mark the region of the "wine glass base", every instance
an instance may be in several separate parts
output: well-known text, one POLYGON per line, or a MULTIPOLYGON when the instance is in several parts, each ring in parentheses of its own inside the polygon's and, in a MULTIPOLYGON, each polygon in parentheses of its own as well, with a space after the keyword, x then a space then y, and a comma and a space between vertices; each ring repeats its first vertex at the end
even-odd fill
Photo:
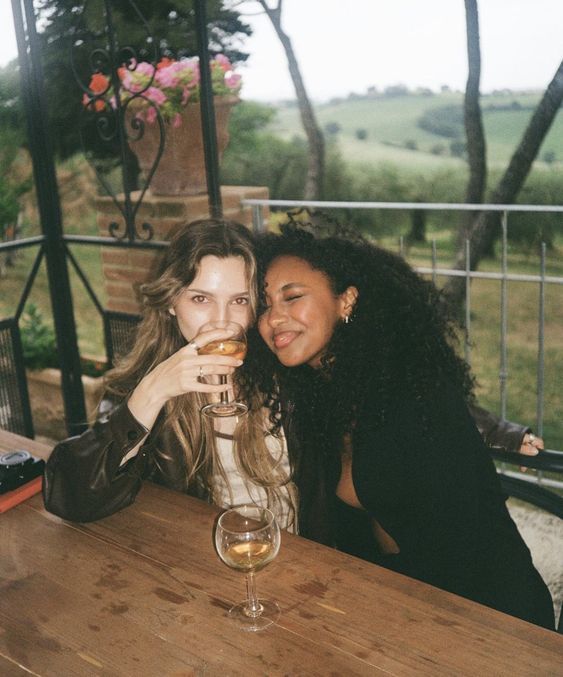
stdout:
POLYGON ((255 617, 247 614, 247 602, 245 601, 233 606, 229 611, 229 617, 235 621, 241 630, 249 632, 257 632, 265 629, 277 621, 280 615, 280 609, 277 603, 270 600, 257 599, 263 610, 260 615, 255 617))
POLYGON ((245 404, 237 402, 233 402, 229 403, 213 403, 205 405, 201 410, 201 412, 204 416, 212 418, 218 418, 238 416, 244 415, 248 412, 248 408, 245 404))

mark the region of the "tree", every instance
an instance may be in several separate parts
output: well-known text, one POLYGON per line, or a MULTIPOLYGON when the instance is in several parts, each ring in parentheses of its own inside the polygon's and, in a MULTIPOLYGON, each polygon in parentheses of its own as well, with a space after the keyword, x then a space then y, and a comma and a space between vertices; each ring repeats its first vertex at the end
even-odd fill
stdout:
MULTIPOLYGON (((553 121, 563 102, 563 60, 559 65, 554 76, 543 95, 534 112, 518 146, 512 156, 508 166, 490 197, 490 204, 513 204, 527 177, 544 139, 550 128, 553 121)), ((472 270, 476 269, 480 261, 490 249, 500 234, 500 216, 498 212, 479 212, 473 220, 468 233, 471 252, 469 264, 472 270)), ((444 289, 454 307, 460 307, 463 302, 465 281, 462 277, 449 278, 444 289)), ((465 247, 458 250, 454 267, 461 270, 465 269, 465 247)))
POLYGON ((304 192, 304 199, 321 199, 323 195, 323 188, 325 168, 325 143, 323 134, 317 120, 306 90, 299 66, 290 38, 284 31, 281 24, 282 18, 282 0, 278 0, 272 8, 268 5, 267 0, 256 0, 261 6, 270 20, 282 45, 286 55, 290 74, 296 93, 301 118, 309 146, 309 157, 304 192))
MULTIPOLYGON (((467 155, 469 167, 469 176, 465 199, 466 203, 482 203, 487 180, 486 145, 480 103, 480 81, 481 63, 479 26, 477 0, 465 0, 467 46, 468 58, 468 77, 466 87, 464 103, 464 118, 467 143, 467 155)), ((458 246, 463 247, 471 224, 472 216, 471 212, 465 212, 462 218, 462 223, 458 235, 458 246)))

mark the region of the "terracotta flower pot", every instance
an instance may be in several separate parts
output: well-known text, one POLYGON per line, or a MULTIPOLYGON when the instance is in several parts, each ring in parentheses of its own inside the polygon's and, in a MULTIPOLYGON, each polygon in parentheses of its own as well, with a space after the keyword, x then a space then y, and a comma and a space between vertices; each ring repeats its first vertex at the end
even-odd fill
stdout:
MULTIPOLYGON (((158 166, 151 180, 149 190, 156 195, 194 195, 207 192, 205 164, 200 108, 199 103, 185 105, 181 113, 182 124, 175 128, 170 120, 165 122, 165 147, 158 166)), ((156 158, 160 139, 159 126, 156 122, 152 124, 145 123, 143 137, 137 140, 129 140, 131 150, 136 154, 143 174, 146 179, 156 158)), ((235 96, 220 96, 214 98, 219 161, 228 142, 228 122, 232 108, 240 100, 235 96)), ((134 112, 128 112, 129 122, 133 116, 134 112)))

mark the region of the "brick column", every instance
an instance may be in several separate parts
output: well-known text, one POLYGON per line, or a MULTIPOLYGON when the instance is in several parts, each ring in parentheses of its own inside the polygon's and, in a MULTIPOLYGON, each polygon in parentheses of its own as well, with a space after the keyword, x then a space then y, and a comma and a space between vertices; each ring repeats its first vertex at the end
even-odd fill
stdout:
MULTIPOLYGON (((135 314, 140 310, 135 290, 137 285, 146 280, 159 255, 156 251, 107 247, 101 247, 101 254, 105 288, 107 296, 107 308, 111 310, 135 314)), ((137 214, 138 229, 143 222, 149 223, 154 229, 154 240, 167 240, 176 227, 191 221, 209 217, 208 199, 207 194, 192 196, 155 196, 147 193, 137 214)), ((268 199, 268 189, 264 187, 223 186, 221 190, 224 218, 252 226, 252 212, 250 208, 241 206, 242 199, 268 199)), ((96 200, 97 220, 100 235, 109 237, 109 226, 111 222, 123 223, 123 219, 112 198, 99 196, 96 200)), ((263 218, 267 218, 268 212, 264 207, 263 218)), ((137 196, 133 193, 132 200, 137 196)))

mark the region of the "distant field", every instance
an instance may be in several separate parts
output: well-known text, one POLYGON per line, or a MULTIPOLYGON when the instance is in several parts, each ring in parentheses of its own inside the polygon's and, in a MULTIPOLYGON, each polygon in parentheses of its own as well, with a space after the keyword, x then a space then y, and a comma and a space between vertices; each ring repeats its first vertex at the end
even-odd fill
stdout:
MULTIPOLYGON (((337 123, 341 128, 336 137, 344 159, 351 162, 371 163, 392 162, 402 167, 407 166, 412 169, 430 169, 448 166, 452 168, 464 166, 464 161, 449 155, 450 139, 426 131, 417 126, 418 119, 429 109, 453 105, 463 105, 463 94, 449 92, 427 96, 411 94, 393 98, 347 100, 334 104, 316 105, 316 112, 322 127, 330 123, 337 123), (444 145, 446 154, 438 155, 432 154, 431 149, 437 145, 444 145), (360 142, 356 137, 357 129, 366 129, 367 139, 360 142), (414 142, 418 150, 410 150, 404 147, 407 142, 414 142)), ((532 114, 530 107, 537 105, 539 94, 508 94, 482 97, 483 116, 488 149, 488 161, 491 168, 506 165, 532 114), (509 107, 514 101, 520 106, 521 110, 487 110, 490 105, 509 107)), ((270 130, 286 138, 304 135, 296 106, 278 109, 277 117, 270 130)), ((547 150, 553 152, 557 161, 550 166, 563 167, 563 114, 560 110, 540 151, 540 159, 547 150)), ((549 166, 544 162, 538 161, 535 168, 549 170, 549 166)))

